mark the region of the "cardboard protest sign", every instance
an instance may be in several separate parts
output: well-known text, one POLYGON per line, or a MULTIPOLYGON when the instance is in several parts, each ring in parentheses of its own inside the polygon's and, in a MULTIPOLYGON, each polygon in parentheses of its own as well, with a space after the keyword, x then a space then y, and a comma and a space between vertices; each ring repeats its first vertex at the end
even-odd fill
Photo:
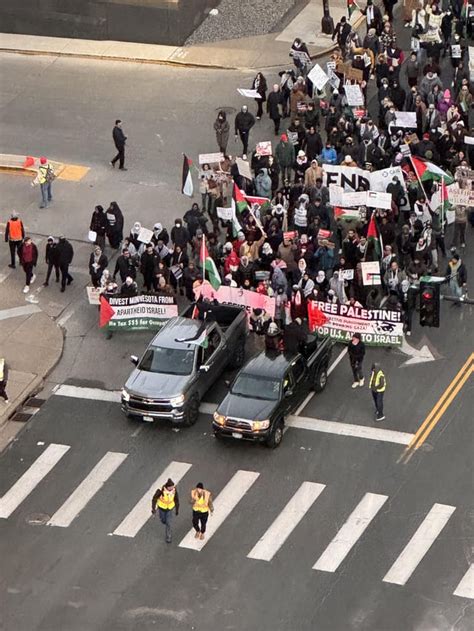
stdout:
POLYGON ((361 267, 363 283, 364 287, 365 286, 381 285, 381 280, 380 265, 379 261, 371 261, 369 262, 361 262, 361 267))
POLYGON ((390 210, 392 206, 392 197, 390 193, 379 192, 373 191, 367 191, 367 206, 377 208, 383 209, 390 210))
POLYGON ((342 205, 347 207, 356 206, 367 205, 367 191, 356 191, 354 192, 344 192, 342 196, 342 205))
POLYGON ((200 165, 207 164, 219 164, 224 158, 224 154, 222 153, 209 153, 207 154, 199 154, 199 163, 200 165))
POLYGON ((360 86, 357 84, 353 85, 349 84, 344 85, 344 90, 346 95, 347 101, 349 106, 354 106, 355 107, 364 105, 364 98, 360 86))
POLYGON ((396 116, 395 127, 411 128, 417 128, 416 112, 397 111, 396 116))
POLYGON ((137 238, 139 242, 146 243, 150 243, 151 240, 153 236, 153 231, 148 229, 144 227, 141 227, 140 231, 137 238))
POLYGON ((251 89, 237 89, 238 93, 247 98, 261 99, 262 97, 258 92, 257 90, 251 89))
POLYGON ((319 64, 315 64, 315 65, 309 73, 308 77, 316 88, 321 91, 329 80, 328 75, 324 71, 319 64))
POLYGON ((448 199, 450 203, 456 206, 465 206, 474 205, 474 192, 472 189, 466 188, 461 189, 461 188, 452 185, 447 188, 448 195, 448 199))
POLYGON ((297 232, 295 231, 288 231, 283 233, 283 239, 286 240, 292 240, 296 238, 297 232))
POLYGON ((221 220, 226 221, 232 221, 233 217, 233 210, 235 210, 231 207, 217 207, 217 215, 221 220))
POLYGON ((240 175, 250 180, 252 180, 252 176, 249 163, 246 161, 238 157, 236 157, 236 164, 240 175))
POLYGON ((331 205, 337 206, 341 206, 343 205, 342 201, 344 192, 344 187, 332 184, 329 187, 329 201, 331 205))
POLYGON ((361 69, 355 68, 351 66, 348 71, 346 75, 346 79, 352 81, 362 82, 363 78, 363 72, 361 69))
POLYGON ((100 296, 102 292, 102 288, 97 288, 88 286, 86 289, 87 293, 88 301, 90 305, 96 305, 96 306, 100 305, 100 296))
POLYGON ((256 151, 257 155, 262 156, 267 156, 272 155, 272 146, 271 141, 263 141, 256 144, 256 151))
POLYGON ((340 269, 339 272, 340 278, 348 281, 353 280, 354 276, 354 269, 340 269))

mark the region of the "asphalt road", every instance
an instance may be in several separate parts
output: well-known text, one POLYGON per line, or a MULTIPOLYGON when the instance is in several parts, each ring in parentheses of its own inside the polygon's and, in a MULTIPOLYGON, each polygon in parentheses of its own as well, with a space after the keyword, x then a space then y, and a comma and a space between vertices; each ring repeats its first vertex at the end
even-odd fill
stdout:
MULTIPOLYGON (((0 518, 0 629, 5 631, 190 630, 284 631, 317 629, 323 631, 466 631, 474 626, 472 599, 453 594, 472 562, 472 410, 474 406, 472 376, 462 387, 418 451, 406 462, 403 444, 290 428, 277 452, 244 443, 218 444, 211 436, 209 415, 202 415, 196 427, 175 433, 169 427, 134 424, 122 417, 117 403, 52 396, 0 459, 0 495, 5 495, 52 443, 70 448, 8 517, 0 518), (191 526, 186 493, 200 479, 217 495, 239 470, 260 474, 200 552, 179 546, 191 526), (173 545, 166 546, 161 523, 150 518, 133 538, 111 534, 172 461, 192 465, 179 485, 184 505, 175 523, 173 545), (324 486, 320 493, 270 561, 246 557, 305 481, 324 486), (63 528, 45 525, 109 451, 127 456, 70 525, 63 528), (403 586, 384 580, 392 567, 437 503, 442 505, 448 520, 403 586), (327 568, 337 555, 330 542, 346 524, 338 540, 355 542, 333 572, 311 568, 318 562, 327 568), (365 519, 352 511, 381 502, 363 533, 355 534, 365 519)), ((189 201, 179 194, 181 151, 194 155, 215 150, 212 122, 219 107, 239 108, 243 102, 235 87, 248 87, 251 74, 210 72, 138 65, 3 55, 0 130, 3 152, 39 154, 92 167, 87 176, 79 183, 56 182, 54 206, 42 212, 37 207, 37 194, 24 178, 0 175, 0 214, 3 219, 13 207, 20 211, 31 232, 47 235, 64 231, 76 240, 76 283, 63 295, 53 286, 40 293, 41 305, 68 329, 64 357, 49 379, 48 388, 62 383, 116 391, 130 372, 127 356, 144 350, 150 334, 117 335, 110 341, 97 328, 97 310, 84 304, 89 246, 84 241, 93 205, 116 199, 125 211, 127 229, 137 220, 150 227, 157 219, 166 224, 187 209, 189 201), (115 117, 123 117, 129 138, 128 173, 122 174, 107 167, 112 152, 111 129, 115 117)), ((404 365, 408 357, 399 351, 370 350, 365 370, 375 358, 382 363, 388 378, 385 429, 414 435, 472 351, 472 306, 457 308, 443 302, 440 330, 414 329, 410 342, 416 349, 428 344, 436 359, 428 363, 404 365)), ((368 388, 353 390, 347 356, 333 370, 326 391, 310 400, 302 410, 301 417, 372 429, 374 425, 368 388)), ((271 124, 263 119, 253 137, 256 141, 271 138, 271 124)), ((226 392, 222 379, 206 398, 217 404, 226 392)), ((11 291, 22 290, 20 274, 7 277, 11 291)), ((472 270, 471 233, 464 259, 472 270)), ((0 248, 0 264, 5 270, 8 252, 0 248)), ((16 489, 27 488, 24 477, 16 489)))

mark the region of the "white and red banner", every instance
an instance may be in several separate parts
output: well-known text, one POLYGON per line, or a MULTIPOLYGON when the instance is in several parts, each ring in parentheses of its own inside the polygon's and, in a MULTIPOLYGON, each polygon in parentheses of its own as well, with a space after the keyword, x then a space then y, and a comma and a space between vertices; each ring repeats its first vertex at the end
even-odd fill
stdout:
POLYGON ((372 310, 354 306, 334 304, 318 301, 308 301, 308 315, 310 330, 317 331, 318 335, 331 338, 335 341, 343 343, 349 343, 354 333, 359 332, 364 343, 369 346, 398 346, 402 344, 403 338, 403 324, 401 312, 385 309, 372 310))
POLYGON ((271 317, 275 317, 275 309, 276 303, 275 298, 252 291, 222 285, 215 291, 207 281, 194 289, 196 299, 202 296, 211 300, 216 300, 220 303, 225 304, 231 304, 245 307, 250 316, 252 309, 264 309, 271 317))

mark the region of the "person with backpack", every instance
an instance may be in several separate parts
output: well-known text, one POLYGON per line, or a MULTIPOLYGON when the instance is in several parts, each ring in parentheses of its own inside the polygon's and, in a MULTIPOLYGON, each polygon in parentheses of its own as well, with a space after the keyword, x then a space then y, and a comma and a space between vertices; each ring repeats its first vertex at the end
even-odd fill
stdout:
POLYGON ((32 181, 32 186, 39 184, 42 198, 39 207, 42 208, 47 208, 52 199, 52 183, 56 177, 53 168, 45 156, 40 158, 40 164, 36 178, 32 181))

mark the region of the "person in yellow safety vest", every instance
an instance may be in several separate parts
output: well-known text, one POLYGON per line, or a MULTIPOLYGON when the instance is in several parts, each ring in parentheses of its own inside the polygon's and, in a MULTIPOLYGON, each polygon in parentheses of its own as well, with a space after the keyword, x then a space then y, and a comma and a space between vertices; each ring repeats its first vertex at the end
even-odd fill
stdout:
POLYGON ((6 387, 8 378, 8 368, 6 362, 4 358, 0 358, 0 397, 4 397, 3 398, 7 405, 9 401, 6 391, 6 387))
POLYGON ((369 387, 371 390, 375 408, 376 421, 381 421, 386 420, 383 411, 383 399, 386 386, 386 378, 378 363, 372 364, 372 369, 369 383, 369 387))
POLYGON ((179 509, 179 496, 174 482, 169 478, 163 487, 157 489, 152 499, 152 514, 155 514, 158 508, 160 520, 165 526, 165 539, 167 543, 171 543, 172 539, 172 533, 171 526, 173 513, 173 509, 178 517, 179 509))
POLYGON ((55 174, 53 168, 49 163, 46 157, 40 157, 40 164, 36 178, 32 181, 32 186, 39 184, 41 189, 42 201, 39 207, 45 209, 52 200, 52 183, 55 178, 55 174))
POLYGON ((206 526, 210 511, 212 515, 214 508, 212 501, 212 496, 210 492, 204 488, 203 483, 199 482, 191 492, 191 497, 190 502, 193 508, 192 523, 193 527, 196 531, 195 538, 205 539, 206 526))

